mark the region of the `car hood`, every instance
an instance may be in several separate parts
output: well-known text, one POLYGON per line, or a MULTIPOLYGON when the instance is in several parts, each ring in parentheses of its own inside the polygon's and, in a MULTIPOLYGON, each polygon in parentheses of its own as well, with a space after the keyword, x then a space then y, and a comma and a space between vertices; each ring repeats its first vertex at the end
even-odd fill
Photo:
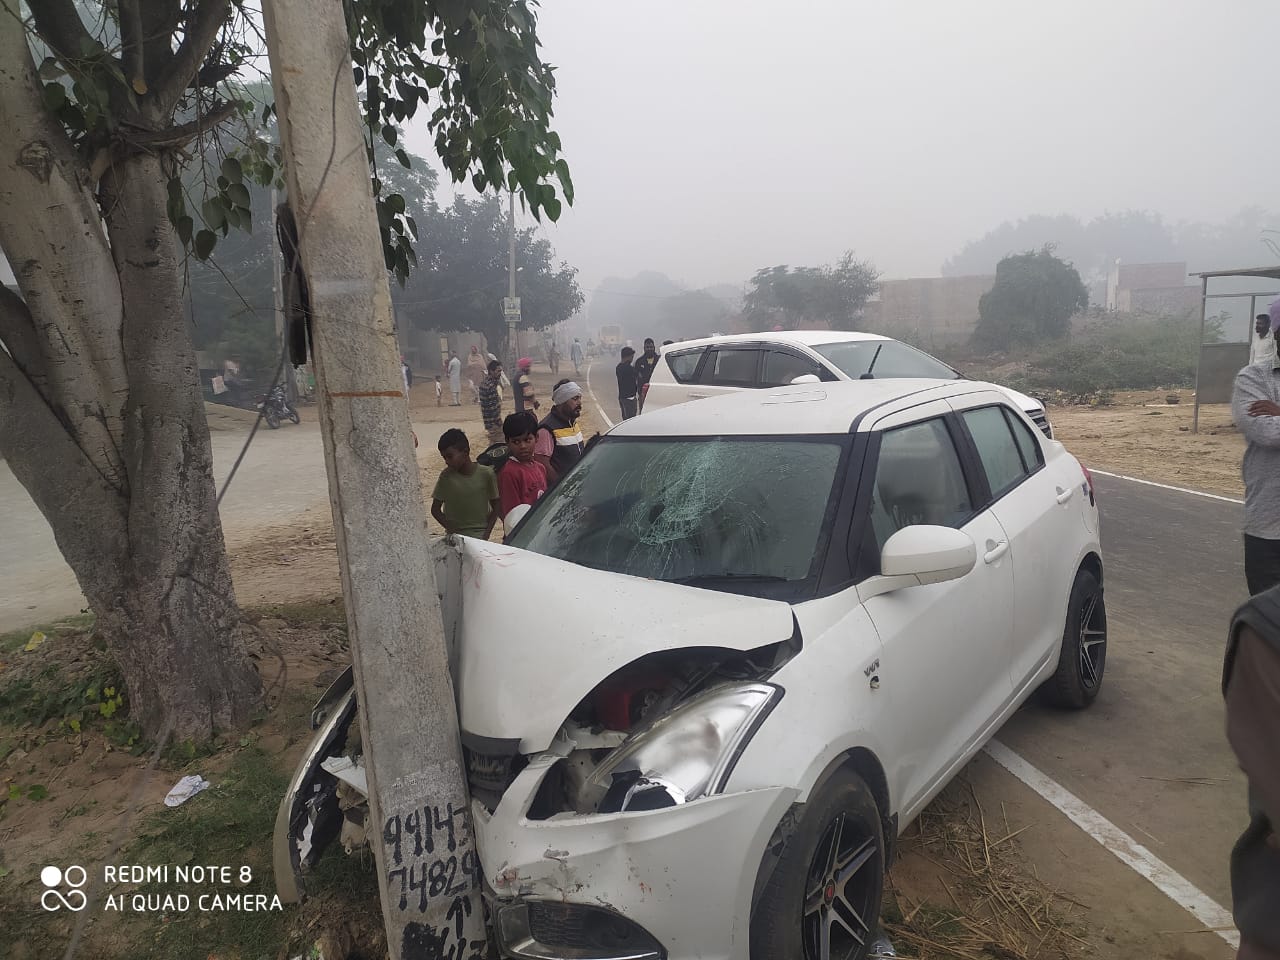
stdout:
POLYGON ((714 646, 743 652, 788 639, 795 630, 791 608, 786 602, 741 596, 590 569, 516 548, 462 537, 461 602, 457 620, 456 679, 462 731, 474 743, 477 737, 519 742, 521 754, 546 750, 573 708, 614 671, 646 654, 687 647, 714 646))

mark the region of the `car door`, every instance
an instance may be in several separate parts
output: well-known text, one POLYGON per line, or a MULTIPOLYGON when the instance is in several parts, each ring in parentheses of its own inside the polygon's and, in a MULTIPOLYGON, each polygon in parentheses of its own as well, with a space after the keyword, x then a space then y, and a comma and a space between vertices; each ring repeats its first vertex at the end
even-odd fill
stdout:
POLYGON ((860 500, 862 531, 853 537, 858 546, 855 577, 860 581, 879 572, 879 551, 892 533, 911 524, 936 524, 963 529, 976 543, 977 561, 973 570, 955 581, 901 589, 868 599, 864 605, 881 638, 883 652, 879 675, 892 715, 885 717, 886 746, 892 758, 895 795, 901 797, 903 816, 912 817, 945 783, 964 760, 984 741, 1012 696, 1007 663, 1012 627, 1013 577, 1003 530, 989 510, 982 509, 971 466, 967 470, 957 444, 960 429, 946 401, 936 401, 890 416, 875 425, 860 500))
POLYGON ((760 376, 760 386, 764 388, 789 385, 798 377, 806 375, 814 376, 823 382, 837 379, 826 367, 815 359, 787 349, 772 348, 765 351, 760 376))
POLYGON ((649 412, 689 400, 689 392, 696 387, 698 371, 706 347, 698 347, 690 349, 670 348, 662 353, 650 379, 644 408, 649 412))
POLYGON ((1000 395, 985 393, 952 400, 984 474, 989 508, 1005 532, 1010 544, 1010 563, 1014 585, 1013 614, 1013 644, 1008 661, 1014 690, 1022 690, 1057 652, 1064 626, 1081 528, 1074 498, 1083 495, 1075 476, 1058 476, 1060 465, 1047 466, 1041 437, 1000 395))
POLYGON ((693 400, 748 389, 753 389, 759 386, 758 376, 762 350, 760 346, 720 346, 710 348, 700 368, 697 384, 690 384, 687 398, 693 400))

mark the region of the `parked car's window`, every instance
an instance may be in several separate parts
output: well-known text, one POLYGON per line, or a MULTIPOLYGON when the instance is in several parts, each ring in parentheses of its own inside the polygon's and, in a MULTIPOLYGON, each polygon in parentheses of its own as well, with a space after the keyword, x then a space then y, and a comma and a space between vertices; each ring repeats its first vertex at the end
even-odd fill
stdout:
POLYGON ((704 367, 701 377, 701 383, 713 385, 752 387, 756 386, 756 371, 760 351, 756 349, 738 349, 722 348, 713 350, 704 367))
POLYGON ((1004 413, 1013 431, 1020 453, 1029 472, 1034 472, 1037 467, 1043 465, 1044 459, 1043 452, 1034 431, 1021 419, 1005 407, 1004 413))
POLYGON ((831 377, 818 362, 790 352, 782 351, 769 351, 765 354, 761 385, 765 387, 788 385, 796 378, 803 375, 817 376, 821 379, 831 379, 831 377))
POLYGON ((886 431, 881 438, 870 511, 871 532, 874 543, 874 565, 878 571, 878 554, 890 536, 898 530, 910 525, 924 524, 959 527, 972 518, 973 507, 963 471, 954 443, 943 419, 937 418, 886 431))
POLYGON ((999 406, 990 406, 976 409, 963 411, 962 416, 971 434, 986 474, 993 497, 999 497, 1016 485, 1029 473, 1006 417, 999 406))
POLYGON ((963 379, 959 373, 944 363, 914 348, 895 340, 861 340, 817 345, 812 348, 853 379, 859 379, 868 373, 874 378, 910 378, 963 379))
POLYGON ((668 366, 677 382, 686 383, 692 380, 697 371, 698 364, 703 352, 702 348, 697 350, 687 351, 665 355, 668 366))
POLYGON ((602 440, 536 507, 511 538, 511 545, 593 568, 644 577, 734 590, 743 584, 801 582, 815 573, 829 523, 827 516, 844 439, 723 438, 691 441, 664 438, 649 440, 602 440))

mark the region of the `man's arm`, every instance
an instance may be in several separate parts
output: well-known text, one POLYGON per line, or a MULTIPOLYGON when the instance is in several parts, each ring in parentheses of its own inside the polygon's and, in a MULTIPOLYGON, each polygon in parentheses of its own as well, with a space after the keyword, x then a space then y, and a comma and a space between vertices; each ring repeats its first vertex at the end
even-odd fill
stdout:
POLYGON ((1280 653, 1248 626, 1242 626, 1226 692, 1227 734, 1240 765, 1248 777, 1251 788, 1272 824, 1280 823, 1280 653))
POLYGON ((488 540, 492 533, 500 514, 500 500, 496 498, 489 501, 490 507, 486 522, 485 532, 483 539, 488 540))
POLYGON ((1280 406, 1271 400, 1265 378, 1275 375, 1270 370, 1260 366, 1249 366, 1239 372, 1235 380, 1232 398, 1232 420, 1248 442, 1267 447, 1280 448, 1280 406))
POLYGON ((442 508, 444 503, 438 499, 433 499, 430 512, 432 516, 445 530, 446 534, 449 532, 447 520, 442 508))
POLYGON ((551 458, 554 451, 554 437, 550 431, 544 428, 540 428, 535 439, 534 457, 535 461, 541 463, 546 468, 548 487, 558 479, 558 475, 552 465, 551 458))

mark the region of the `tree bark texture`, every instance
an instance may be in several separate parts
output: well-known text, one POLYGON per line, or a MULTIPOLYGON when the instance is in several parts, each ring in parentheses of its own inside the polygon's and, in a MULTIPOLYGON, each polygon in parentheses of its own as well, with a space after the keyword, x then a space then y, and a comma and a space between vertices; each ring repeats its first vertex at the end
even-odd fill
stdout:
POLYGON ((182 308, 181 251, 166 214, 166 173, 158 156, 142 154, 118 161, 108 171, 95 198, 86 167, 59 125, 46 114, 23 28, 7 0, 0 4, 0 246, 14 269, 20 294, 0 293, 0 452, 50 524, 125 678, 132 716, 151 737, 171 723, 174 738, 199 740, 246 723, 261 704, 261 680, 245 646, 246 628, 236 603, 216 503, 210 443, 190 330, 182 308))

